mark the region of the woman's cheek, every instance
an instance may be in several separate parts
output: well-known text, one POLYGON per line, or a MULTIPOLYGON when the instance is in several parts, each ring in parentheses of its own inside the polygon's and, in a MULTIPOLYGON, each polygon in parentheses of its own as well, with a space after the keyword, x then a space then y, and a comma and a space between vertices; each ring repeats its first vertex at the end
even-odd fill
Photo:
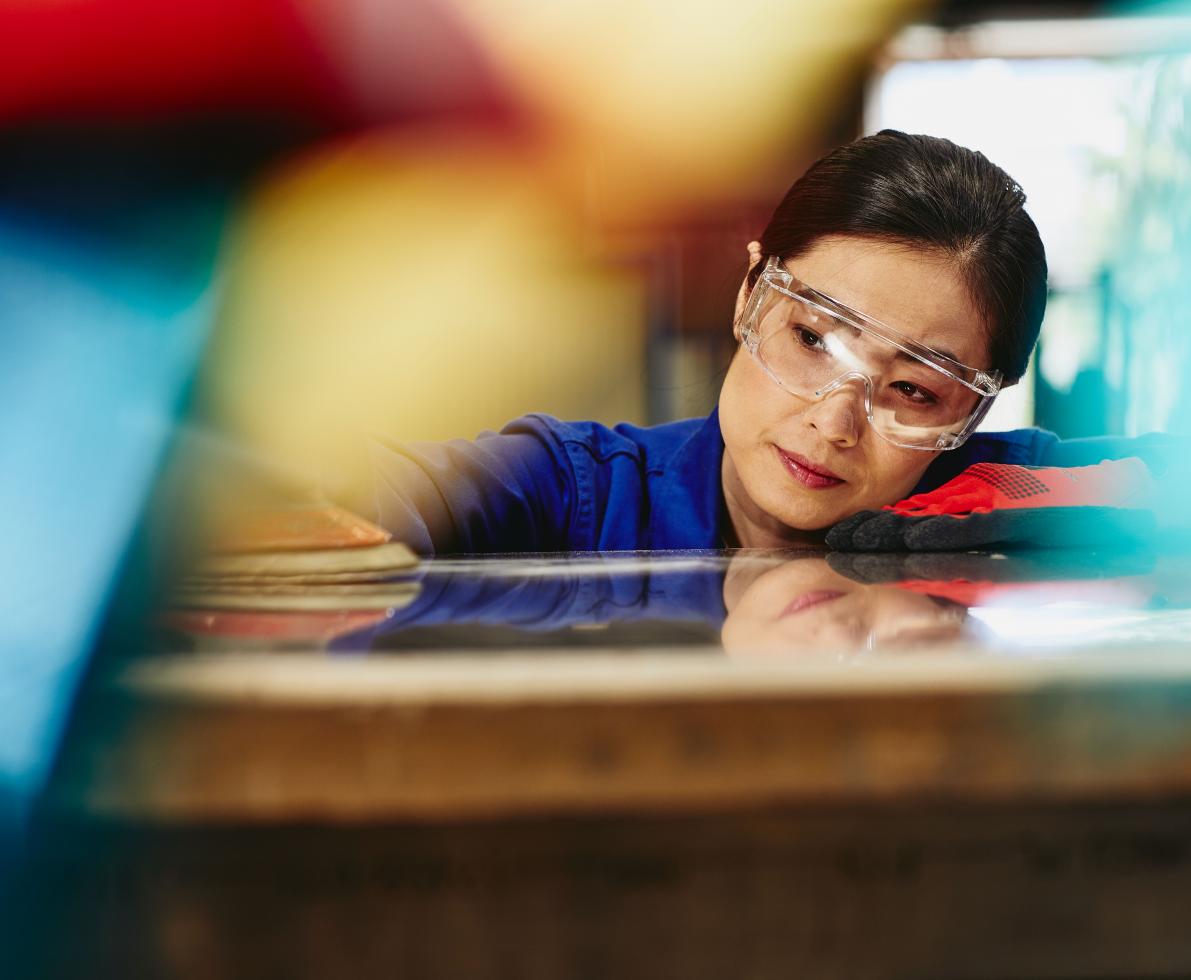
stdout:
POLYGON ((751 360, 740 347, 730 365, 723 385, 719 402, 721 430, 729 450, 737 460, 756 438, 764 421, 757 417, 758 386, 755 379, 750 378, 748 369, 751 360))
POLYGON ((797 401, 776 385, 743 348, 739 348, 729 368, 721 394, 721 423, 726 441, 731 433, 730 448, 739 451, 765 443, 771 431, 797 414, 797 401))
POLYGON ((872 509, 890 504, 906 498, 918 483, 930 464, 939 454, 935 452, 926 452, 902 449, 884 444, 873 458, 873 471, 869 486, 873 488, 872 509))

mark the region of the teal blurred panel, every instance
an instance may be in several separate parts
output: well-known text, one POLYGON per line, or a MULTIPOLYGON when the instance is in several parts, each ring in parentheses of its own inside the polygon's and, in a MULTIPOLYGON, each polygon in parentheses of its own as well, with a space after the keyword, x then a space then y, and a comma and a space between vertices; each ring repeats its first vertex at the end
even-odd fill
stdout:
MULTIPOLYGON (((1191 434, 1191 196, 1191 53, 1153 59, 1147 66, 1121 169, 1122 200, 1120 229, 1106 267, 1108 335, 1104 347, 1105 368, 1124 394, 1124 430, 1129 433, 1156 430, 1191 434)), ((1191 5, 1184 5, 1184 12, 1191 13, 1191 5)))
POLYGON ((137 199, 135 173, 125 183, 125 194, 87 196, 65 207, 51 198, 30 203, 32 195, 0 201, 0 407, 0 626, 0 817, 11 831, 19 827, 48 774, 125 552, 184 402, 214 314, 216 253, 228 208, 226 195, 209 193, 137 199))

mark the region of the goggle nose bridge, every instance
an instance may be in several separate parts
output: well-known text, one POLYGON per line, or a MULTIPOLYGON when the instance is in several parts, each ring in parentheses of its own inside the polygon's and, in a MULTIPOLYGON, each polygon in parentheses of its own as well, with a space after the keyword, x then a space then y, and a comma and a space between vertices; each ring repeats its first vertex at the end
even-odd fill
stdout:
POLYGON ((863 384, 864 394, 864 405, 866 417, 872 421, 872 382, 869 376, 859 371, 851 370, 840 375, 815 391, 814 396, 816 400, 820 400, 836 391, 841 389, 844 385, 857 380, 863 384))

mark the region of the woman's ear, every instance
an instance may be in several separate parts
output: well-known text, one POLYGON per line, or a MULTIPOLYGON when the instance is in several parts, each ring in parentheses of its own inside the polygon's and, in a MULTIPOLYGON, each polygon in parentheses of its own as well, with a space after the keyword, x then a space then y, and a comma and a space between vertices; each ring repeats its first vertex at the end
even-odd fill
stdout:
MULTIPOLYGON (((737 343, 741 341, 739 322, 747 301, 750 292, 747 273, 746 278, 742 283, 736 301, 733 325, 733 332, 737 343)), ((750 241, 747 246, 749 258, 748 271, 750 272, 760 261, 762 257, 761 244, 756 241, 750 241)))

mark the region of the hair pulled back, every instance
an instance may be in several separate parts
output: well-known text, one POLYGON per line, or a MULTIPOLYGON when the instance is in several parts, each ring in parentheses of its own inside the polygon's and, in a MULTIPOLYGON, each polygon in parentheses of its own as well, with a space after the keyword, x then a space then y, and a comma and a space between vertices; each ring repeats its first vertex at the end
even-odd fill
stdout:
MULTIPOLYGON (((764 256, 777 255, 786 261, 806 252, 826 235, 854 236, 941 252, 956 262, 973 302, 984 318, 993 364, 1010 381, 1022 377, 1039 332, 1046 301, 1047 266, 1044 249, 1035 224, 1024 209, 1026 197, 1017 182, 983 155, 941 138, 886 130, 843 146, 822 158, 794 183, 776 209, 760 240, 764 256)), ((750 284, 759 276, 760 264, 750 272, 750 284)))

